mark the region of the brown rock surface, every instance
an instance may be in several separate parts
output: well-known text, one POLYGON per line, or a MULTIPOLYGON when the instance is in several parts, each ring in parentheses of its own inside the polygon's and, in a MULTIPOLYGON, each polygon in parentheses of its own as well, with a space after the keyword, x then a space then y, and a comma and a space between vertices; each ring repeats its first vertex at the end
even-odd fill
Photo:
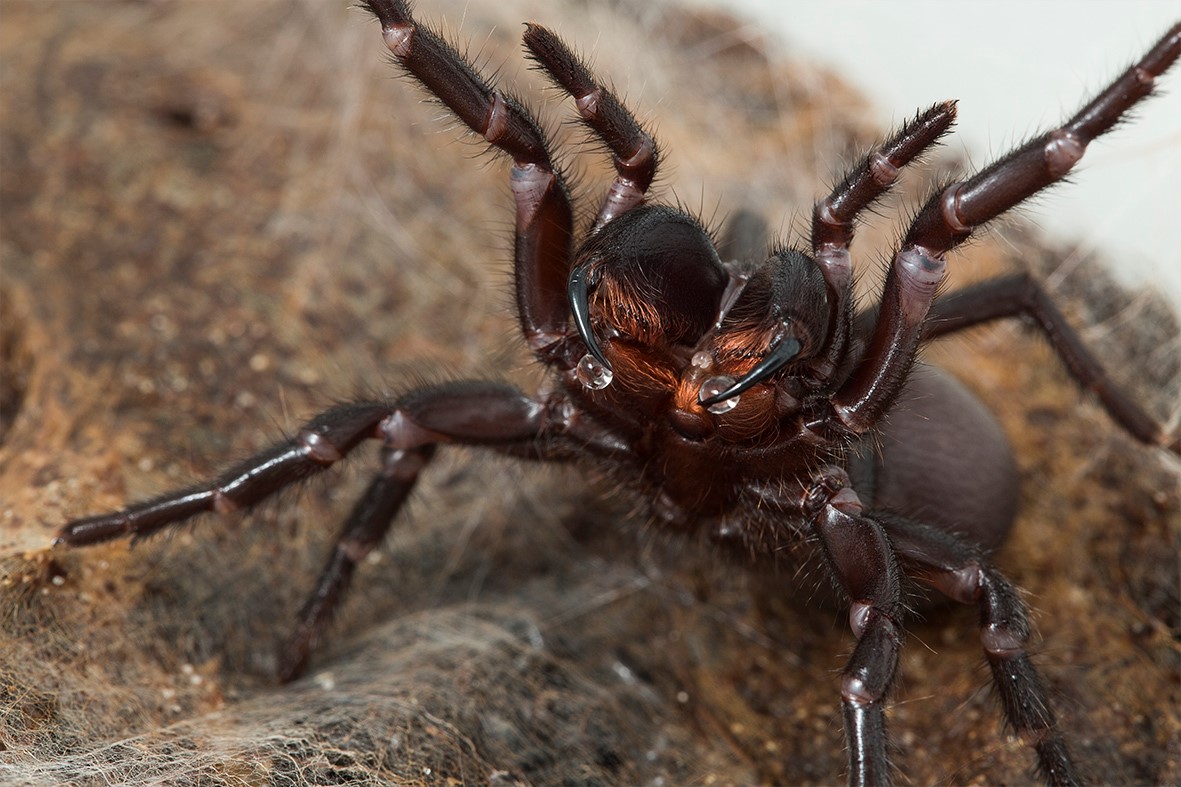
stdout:
MULTIPOLYGON (((197 3, 5 3, 0 31, 0 634, 0 783, 273 783, 831 784, 844 767, 835 675, 852 642, 839 612, 807 606, 810 584, 792 593, 685 546, 633 535, 625 508, 606 505, 575 471, 509 466, 457 451, 435 465, 386 548, 360 574, 333 636, 301 683, 275 686, 273 658, 372 457, 247 516, 205 519, 166 538, 66 552, 47 549, 62 522, 183 484, 266 445, 339 396, 397 391, 425 376, 499 376, 535 385, 506 306, 510 213, 504 168, 434 120, 442 111, 390 76, 373 22, 340 4, 212 1, 197 3)), ((1177 463, 1131 442, 1072 387, 1039 339, 1006 324, 933 348, 926 357, 953 369, 999 412, 1014 442, 1025 482, 1021 521, 998 563, 1028 594, 1040 628, 1039 658, 1079 757, 1097 783, 1175 783, 1180 780, 1178 552, 1181 518, 1177 463)), ((654 4, 501 3, 421 2, 423 18, 459 20, 479 59, 540 104, 540 81, 518 58, 519 19, 555 23, 656 126, 672 162, 663 189, 706 214, 754 204, 771 217, 803 215, 838 163, 881 133, 858 120, 861 103, 835 80, 802 64, 780 65, 723 17, 678 13, 654 4)), ((912 784, 1029 782, 1030 751, 999 733, 971 610, 943 609, 912 625, 891 717, 901 771, 912 784)), ((1123 294, 1087 262, 1056 290, 1114 373, 1163 416, 1179 397, 1177 321, 1151 292, 1123 294)), ((952 261, 957 285, 1018 263, 1047 272, 1061 259, 1012 226, 952 261)), ((861 237, 859 261, 867 272, 894 232, 880 220, 861 237)), ((596 195, 603 162, 586 158, 585 193, 596 195)), ((918 176, 906 183, 912 198, 926 187, 918 176)), ((571 117, 551 100, 546 117, 571 117)))

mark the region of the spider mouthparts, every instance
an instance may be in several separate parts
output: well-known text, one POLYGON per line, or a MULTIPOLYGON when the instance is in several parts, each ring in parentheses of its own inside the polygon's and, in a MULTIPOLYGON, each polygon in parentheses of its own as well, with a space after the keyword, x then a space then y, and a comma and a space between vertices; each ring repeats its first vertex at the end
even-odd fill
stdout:
MULTIPOLYGON (((802 343, 794 337, 789 336, 783 338, 770 353, 744 376, 728 388, 715 392, 709 392, 704 384, 699 395, 699 404, 713 412, 717 412, 711 408, 733 398, 735 405, 739 395, 772 375, 796 357, 802 349, 802 343)), ((707 383, 728 378, 710 378, 707 383)))
MULTIPOLYGON (((611 366, 597 342, 592 329, 589 312, 589 283, 587 279, 587 270, 585 266, 576 266, 571 270, 568 282, 568 296, 575 325, 591 356, 610 373, 611 366)), ((602 387, 611 381, 608 376, 607 382, 602 387)), ((583 367, 580 361, 579 368, 583 367)))

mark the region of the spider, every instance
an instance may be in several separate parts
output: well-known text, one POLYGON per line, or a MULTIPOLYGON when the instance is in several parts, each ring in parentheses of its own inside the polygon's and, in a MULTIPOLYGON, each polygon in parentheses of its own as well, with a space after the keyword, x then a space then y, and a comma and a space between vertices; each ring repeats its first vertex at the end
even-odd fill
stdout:
POLYGON ((550 30, 528 24, 524 44, 541 69, 574 100, 582 121, 609 151, 617 174, 584 237, 577 239, 571 198, 540 126, 526 106, 494 88, 436 33, 418 23, 403 0, 365 0, 394 59, 478 135, 512 160, 510 183, 516 206, 514 274, 517 311, 525 341, 550 374, 548 385, 532 396, 500 382, 462 381, 423 386, 388 401, 359 401, 334 407, 309 421, 293 438, 194 487, 63 526, 56 543, 76 547, 123 536, 143 537, 205 512, 243 509, 337 463, 369 438, 381 442, 381 468, 347 519, 296 626, 280 672, 285 681, 300 675, 343 598, 357 565, 383 538, 440 444, 467 444, 521 459, 587 463, 646 502, 655 521, 757 556, 772 556, 801 541, 816 543, 845 602, 856 645, 840 679, 839 694, 849 752, 849 783, 882 784, 891 780, 884 710, 897 667, 905 616, 903 583, 911 578, 980 611, 981 640, 1008 723, 1032 744, 1046 782, 1069 785, 1080 780, 1025 645, 1031 632, 1025 604, 988 557, 1005 538, 1015 515, 1017 478, 1009 447, 991 415, 958 383, 931 368, 914 375, 916 351, 928 341, 995 319, 1026 316, 1040 327, 1074 378, 1094 393, 1115 422, 1139 441, 1181 454, 1181 437, 1168 433, 1110 381, 1035 280, 1022 273, 988 281, 936 300, 948 251, 970 238, 974 230, 1066 176, 1092 139, 1113 127, 1181 54, 1181 24, 1063 126, 1040 136, 967 179, 940 187, 916 215, 895 253, 876 308, 855 313, 849 249, 859 217, 891 188, 900 171, 948 134, 956 116, 954 102, 940 103, 919 114, 857 165, 813 210, 810 249, 766 248, 763 229, 742 213, 717 245, 694 215, 647 198, 662 155, 654 139, 550 30), (893 408, 903 392, 924 404, 921 412, 893 408))

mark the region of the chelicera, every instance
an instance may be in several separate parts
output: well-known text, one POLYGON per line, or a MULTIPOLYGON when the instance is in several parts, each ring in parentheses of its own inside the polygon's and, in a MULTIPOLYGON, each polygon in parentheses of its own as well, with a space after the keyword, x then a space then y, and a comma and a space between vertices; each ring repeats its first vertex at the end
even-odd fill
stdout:
POLYGON ((1036 281, 1023 273, 995 279, 935 298, 946 273, 945 255, 984 224, 1065 177, 1093 139, 1114 127, 1181 55, 1181 25, 1175 26, 1142 58, 1061 127, 1035 138, 967 179, 940 187, 919 211, 899 244, 875 307, 855 313, 849 248, 859 216, 890 189, 901 169, 931 148, 953 126, 955 103, 940 103, 919 114, 854 168, 813 210, 810 249, 768 248, 762 226, 742 213, 717 244, 695 216, 647 197, 662 155, 653 138, 550 30, 528 24, 524 44, 541 69, 574 100, 581 120, 609 151, 617 174, 588 231, 578 238, 570 195, 539 124, 525 106, 495 88, 399 0, 365 0, 396 62, 512 163, 510 181, 516 207, 514 271, 517 313, 526 343, 551 374, 544 390, 530 395, 506 384, 472 380, 423 386, 389 401, 359 401, 334 407, 309 421, 294 437, 198 486, 65 525, 56 543, 77 547, 123 536, 142 537, 205 512, 243 509, 335 464, 368 439, 381 441, 381 468, 344 524, 285 653, 282 678, 298 677, 339 605, 359 561, 381 542, 440 444, 464 444, 528 460, 592 463, 647 504, 654 520, 763 557, 805 540, 816 544, 845 600, 856 645, 838 683, 853 784, 882 784, 891 781, 884 708, 896 672, 905 616, 902 588, 909 577, 980 611, 980 638, 1008 723, 1031 744, 1046 782, 1069 785, 1080 780, 1025 645, 1031 633, 1026 606, 988 557, 1011 528, 1017 501, 1017 474, 1007 442, 992 416, 954 379, 914 363, 917 350, 931 340, 992 320, 1023 316, 1039 326, 1070 373, 1133 438, 1181 455, 1181 443, 1112 383, 1036 281), (922 407, 895 408, 902 393, 922 407))

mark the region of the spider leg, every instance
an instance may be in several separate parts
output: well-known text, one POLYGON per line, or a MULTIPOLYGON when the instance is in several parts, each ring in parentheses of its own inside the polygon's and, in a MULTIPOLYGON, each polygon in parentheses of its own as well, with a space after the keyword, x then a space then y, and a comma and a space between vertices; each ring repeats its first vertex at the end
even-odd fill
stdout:
POLYGON ((383 538, 439 442, 496 447, 511 453, 526 453, 548 427, 559 432, 553 444, 560 450, 563 439, 578 441, 581 427, 555 402, 533 400, 511 386, 488 382, 466 381, 420 388, 399 398, 396 403, 356 403, 335 407, 309 422, 294 438, 243 462, 208 483, 114 512, 69 523, 62 528, 55 543, 77 547, 125 535, 142 537, 203 512, 227 512, 250 506, 340 461, 367 437, 384 441, 383 467, 357 504, 336 539, 332 553, 320 575, 316 589, 300 613, 298 626, 285 655, 281 670, 284 681, 297 676, 314 644, 338 607, 356 566, 383 538))
POLYGON ((386 445, 382 452, 382 468, 353 509, 334 542, 333 550, 321 571, 315 589, 298 615, 298 624, 282 656, 279 675, 284 683, 301 676, 309 657, 343 599, 357 565, 382 542, 421 473, 433 458, 438 442, 478 444, 513 457, 551 462, 570 461, 582 454, 618 459, 631 452, 612 435, 555 400, 535 401, 507 386, 469 382, 454 383, 413 393, 409 408, 397 410, 383 428, 386 445), (538 439, 544 431, 546 440, 538 439))
POLYGON ((973 230, 1065 177, 1093 139, 1113 128, 1130 108, 1150 94, 1155 80, 1181 56, 1181 23, 1173 27, 1142 59, 1127 70, 1065 124, 1034 139, 967 180, 951 184, 934 195, 916 216, 891 264, 883 290, 879 314, 868 347, 857 368, 833 397, 833 411, 824 424, 837 432, 865 433, 889 409, 904 383, 922 335, 924 320, 946 271, 945 253, 969 238, 973 230))
POLYGON ((943 530, 885 514, 872 514, 884 526, 900 559, 912 567, 918 577, 952 600, 978 606, 980 612, 981 640, 1001 701, 1006 720, 1015 732, 1034 747, 1040 771, 1049 785, 1076 785, 1080 780, 1064 739, 1060 732, 1045 688, 1025 649, 1031 633, 1026 607, 1010 582, 993 567, 978 548, 943 530))
POLYGON ((1030 318, 1045 336, 1069 372, 1084 389, 1092 391, 1113 420, 1139 441, 1181 454, 1181 435, 1173 435, 1148 414, 1111 380, 1039 283, 1027 273, 1020 273, 977 284, 957 291, 935 301, 923 327, 920 341, 924 342, 997 319, 1022 316, 1030 318))
MULTIPOLYGON (((850 600, 849 624, 858 642, 842 674, 842 711, 849 756, 849 785, 886 785, 892 782, 888 756, 884 709, 885 698, 897 670, 902 634, 900 623, 902 612, 900 574, 894 552, 881 525, 861 513, 861 503, 848 484, 848 476, 839 468, 826 468, 822 473, 835 474, 837 490, 826 494, 828 498, 811 519, 827 560, 850 600)), ((832 490, 827 478, 816 481, 816 488, 832 490)))
POLYGON ((385 448, 382 452, 382 467, 348 517, 334 543, 333 550, 319 576, 315 589, 298 614, 298 623, 281 657, 278 676, 282 682, 288 682, 300 676, 323 631, 331 621, 348 588, 356 567, 369 553, 383 541, 394 520, 415 484, 421 471, 429 462, 434 452, 434 445, 427 445, 416 449, 400 450, 385 448))
POLYGON ((595 220, 594 229, 598 229, 619 215, 643 203, 658 167, 659 149, 654 139, 608 89, 597 82, 590 70, 552 31, 535 24, 528 24, 523 40, 532 55, 553 81, 573 97, 582 120, 610 149, 617 175, 595 220))
POLYGON ((379 426, 392 410, 387 403, 353 403, 332 408, 318 416, 300 429, 294 437, 238 464, 208 482, 127 507, 119 511, 73 521, 62 527, 54 543, 75 546, 87 545, 125 536, 138 539, 204 512, 227 513, 248 507, 327 468, 344 457, 365 439, 379 437, 379 426))
POLYGON ((490 382, 466 381, 426 387, 405 394, 395 403, 356 402, 334 407, 311 420, 292 438, 243 461, 209 481, 113 512, 72 521, 61 528, 54 544, 81 546, 125 536, 141 538, 205 512, 228 513, 246 508, 337 463, 366 439, 382 439, 389 448, 407 450, 439 442, 459 442, 476 446, 526 442, 537 438, 550 412, 546 404, 532 399, 510 386, 490 382))
POLYGON ((852 241, 858 216, 890 189, 902 168, 914 161, 950 130, 956 115, 955 102, 945 102, 933 106, 904 125, 887 141, 873 150, 823 199, 814 205, 811 235, 814 260, 824 276, 829 298, 829 314, 828 339, 814 363, 816 383, 822 387, 830 382, 847 350, 851 332, 853 279, 849 248, 852 241))
POLYGON ((566 290, 572 251, 573 217, 569 196, 561 174, 554 165, 543 133, 536 119, 515 99, 497 90, 436 33, 414 20, 405 0, 364 0, 365 5, 381 21, 384 40, 399 64, 450 109, 465 124, 495 148, 508 154, 514 162, 509 179, 516 205, 514 274, 517 304, 522 330, 531 348, 545 363, 566 363, 563 347, 569 314, 566 290))

